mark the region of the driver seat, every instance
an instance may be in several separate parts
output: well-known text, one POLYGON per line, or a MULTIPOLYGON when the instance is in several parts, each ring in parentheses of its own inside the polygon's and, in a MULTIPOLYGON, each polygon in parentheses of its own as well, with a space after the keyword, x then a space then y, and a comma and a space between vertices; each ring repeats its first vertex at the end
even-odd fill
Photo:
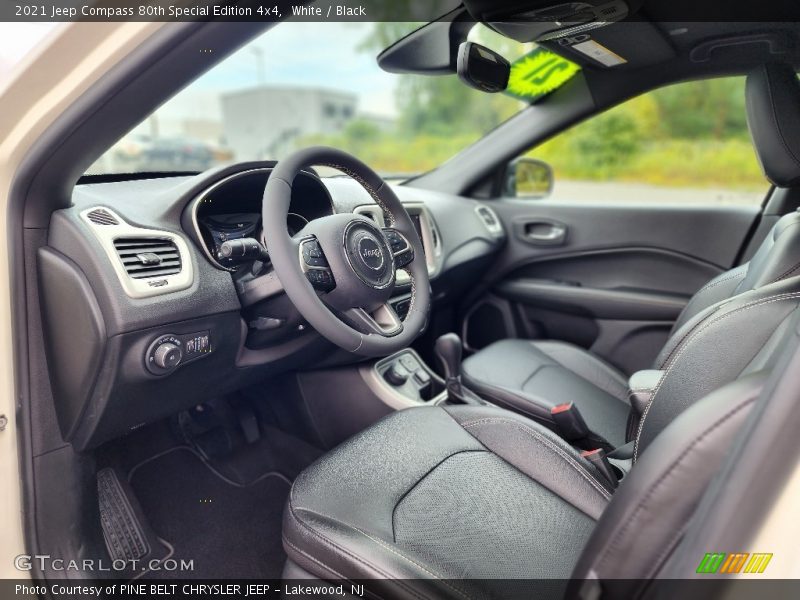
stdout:
POLYGON ((616 586, 614 597, 636 598, 642 579, 656 577, 683 533, 689 519, 763 388, 766 375, 763 371, 744 376, 692 406, 656 437, 650 430, 641 456, 617 489, 583 455, 546 428, 515 413, 495 407, 462 405, 413 408, 394 413, 330 452, 296 478, 284 513, 283 540, 288 557, 284 579, 364 580, 367 592, 382 598, 559 598, 565 595, 569 578, 616 586))

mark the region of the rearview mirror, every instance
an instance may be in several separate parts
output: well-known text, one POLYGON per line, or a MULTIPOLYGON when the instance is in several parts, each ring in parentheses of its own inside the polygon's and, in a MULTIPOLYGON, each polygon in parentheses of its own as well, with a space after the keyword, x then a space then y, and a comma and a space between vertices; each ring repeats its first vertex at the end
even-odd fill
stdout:
POLYGON ((481 45, 471 42, 463 42, 459 47, 457 62, 457 74, 462 81, 469 86, 485 92, 494 93, 504 91, 508 84, 510 73, 510 63, 499 54, 481 45))
POLYGON ((545 162, 531 158, 523 157, 512 161, 508 166, 505 179, 505 192, 507 196, 525 198, 542 198, 551 194, 554 183, 553 169, 545 162))

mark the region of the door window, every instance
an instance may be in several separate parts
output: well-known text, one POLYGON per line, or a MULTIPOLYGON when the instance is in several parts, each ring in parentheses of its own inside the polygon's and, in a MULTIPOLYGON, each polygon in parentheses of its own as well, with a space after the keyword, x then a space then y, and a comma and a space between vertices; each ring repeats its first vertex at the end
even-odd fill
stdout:
MULTIPOLYGON (((597 202, 630 202, 758 204, 764 199, 768 184, 759 166, 747 129, 743 77, 729 77, 677 84, 642 95, 589 119, 526 153, 525 157, 548 163, 553 168, 554 184, 547 198, 555 200, 597 202)), ((530 188, 529 196, 542 197, 541 186, 524 186, 517 186, 519 196, 526 195, 525 189, 530 188)))

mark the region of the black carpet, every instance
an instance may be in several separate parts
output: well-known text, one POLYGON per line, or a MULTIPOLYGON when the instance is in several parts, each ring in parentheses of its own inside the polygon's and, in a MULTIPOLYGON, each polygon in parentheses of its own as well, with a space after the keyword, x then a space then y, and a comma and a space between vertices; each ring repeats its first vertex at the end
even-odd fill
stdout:
POLYGON ((145 461, 132 469, 129 476, 132 487, 155 533, 174 547, 174 560, 194 560, 194 569, 191 573, 152 572, 147 577, 258 578, 280 578, 285 559, 281 541, 281 518, 291 484, 284 476, 273 472, 261 473, 244 485, 210 467, 188 447, 176 447, 145 461))

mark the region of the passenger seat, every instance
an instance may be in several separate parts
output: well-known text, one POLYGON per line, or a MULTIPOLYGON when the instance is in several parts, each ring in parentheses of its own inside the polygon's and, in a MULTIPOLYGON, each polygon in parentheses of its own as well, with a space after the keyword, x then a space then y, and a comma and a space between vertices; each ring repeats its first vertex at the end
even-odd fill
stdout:
MULTIPOLYGON (((634 438, 655 396, 667 388, 685 407, 734 378, 756 361, 785 317, 797 305, 800 292, 800 213, 791 213, 778 221, 750 261, 712 279, 691 298, 676 322, 652 369, 635 373, 629 381, 621 372, 586 350, 565 342, 512 339, 496 342, 463 361, 462 376, 466 385, 489 401, 531 417, 558 431, 550 411, 556 406, 573 401, 591 430, 615 448, 634 438), (681 363, 680 376, 676 375, 675 365, 681 363)), ((747 118, 757 155, 767 178, 778 187, 792 187, 800 183, 800 82, 791 66, 771 63, 748 75, 746 87, 747 118)))

